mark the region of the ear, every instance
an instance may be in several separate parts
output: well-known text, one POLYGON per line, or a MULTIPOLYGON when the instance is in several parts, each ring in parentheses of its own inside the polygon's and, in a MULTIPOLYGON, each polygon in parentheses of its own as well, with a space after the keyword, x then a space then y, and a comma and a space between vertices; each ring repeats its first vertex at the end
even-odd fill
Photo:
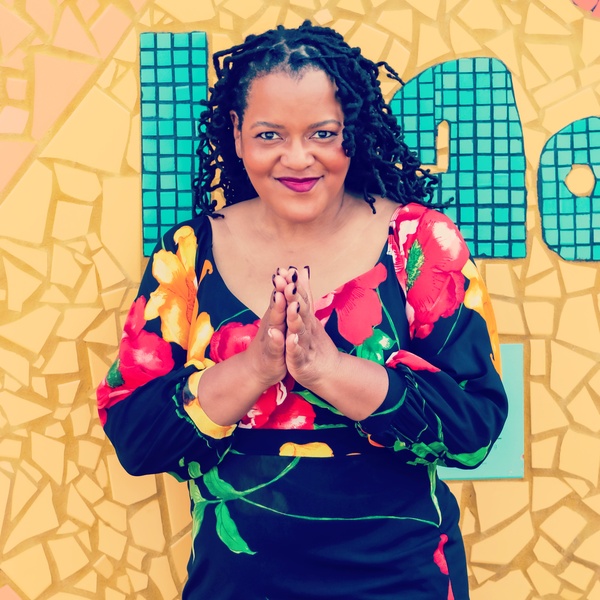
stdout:
POLYGON ((237 113, 233 109, 230 113, 230 117, 232 121, 233 127, 233 133, 236 151, 237 156, 242 159, 241 146, 241 127, 240 120, 237 113))

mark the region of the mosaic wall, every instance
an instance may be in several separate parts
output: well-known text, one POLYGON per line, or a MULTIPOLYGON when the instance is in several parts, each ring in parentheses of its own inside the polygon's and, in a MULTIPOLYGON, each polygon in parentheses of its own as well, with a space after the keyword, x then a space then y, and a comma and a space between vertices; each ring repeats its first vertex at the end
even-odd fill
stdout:
POLYGON ((452 481, 451 486, 461 505, 473 600, 600 600, 600 199, 600 2, 593 0, 205 0, 0 0, 0 600, 179 599, 189 547, 190 522, 186 488, 167 475, 132 478, 122 470, 100 427, 94 407, 94 389, 114 359, 121 327, 144 266, 144 248, 163 225, 188 214, 193 121, 205 82, 207 55, 277 24, 296 25, 306 18, 335 28, 373 60, 386 59, 408 83, 402 90, 384 80, 384 91, 426 162, 441 174, 440 194, 457 197, 453 215, 470 239, 492 295, 502 343, 524 348, 525 476, 510 480, 452 481), (160 133, 147 123, 154 114, 173 124, 160 133), (496 92, 486 97, 485 76, 496 92))

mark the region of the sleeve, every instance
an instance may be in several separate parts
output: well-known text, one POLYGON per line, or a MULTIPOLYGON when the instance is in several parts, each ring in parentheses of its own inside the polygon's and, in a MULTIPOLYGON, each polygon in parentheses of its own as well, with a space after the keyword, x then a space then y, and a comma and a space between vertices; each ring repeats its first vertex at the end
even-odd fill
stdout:
POLYGON ((376 412, 356 425, 372 443, 401 452, 411 451, 414 464, 437 464, 468 469, 476 467, 484 460, 500 433, 507 416, 508 401, 500 376, 499 342, 489 296, 463 239, 453 222, 437 211, 417 205, 406 205, 391 228, 390 241, 397 276, 405 295, 410 337, 409 346, 393 353, 384 364, 390 381, 386 398, 376 412))
POLYGON ((213 332, 208 315, 198 312, 197 293, 199 283, 206 272, 213 268, 198 248, 206 245, 208 222, 196 219, 169 231, 157 246, 148 263, 137 296, 126 318, 117 358, 96 391, 99 417, 123 467, 133 475, 168 472, 181 479, 200 476, 220 461, 230 448, 235 426, 223 427, 212 422, 202 410, 195 395, 203 371, 214 363, 203 355, 213 332))

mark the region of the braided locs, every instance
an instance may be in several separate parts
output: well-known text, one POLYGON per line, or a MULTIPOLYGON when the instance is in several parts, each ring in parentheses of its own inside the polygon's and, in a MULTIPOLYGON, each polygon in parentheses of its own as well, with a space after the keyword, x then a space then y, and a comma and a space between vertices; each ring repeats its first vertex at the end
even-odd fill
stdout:
POLYGON ((437 178, 422 167, 416 154, 405 145, 400 127, 383 98, 378 80, 379 70, 382 66, 389 77, 403 84, 397 73, 385 62, 374 63, 361 55, 359 48, 351 48, 340 34, 329 28, 314 26, 307 20, 298 29, 289 29, 279 26, 260 35, 251 35, 241 44, 212 55, 217 78, 216 84, 209 92, 209 99, 202 102, 205 109, 200 116, 198 154, 200 161, 200 171, 194 182, 194 208, 199 213, 213 214, 217 203, 211 199, 211 192, 221 187, 227 205, 253 198, 256 193, 235 150, 231 111, 235 111, 242 121, 249 89, 254 78, 277 72, 299 75, 306 69, 323 70, 337 86, 336 95, 344 113, 343 148, 351 161, 345 184, 347 189, 362 196, 375 213, 375 193, 402 204, 410 202, 431 202, 437 178))

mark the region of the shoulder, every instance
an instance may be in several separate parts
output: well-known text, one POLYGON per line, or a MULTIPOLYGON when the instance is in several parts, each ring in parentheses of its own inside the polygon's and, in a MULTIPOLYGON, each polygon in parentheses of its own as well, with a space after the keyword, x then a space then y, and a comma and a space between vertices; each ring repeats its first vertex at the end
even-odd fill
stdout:
POLYGON ((210 217, 201 215, 178 223, 169 229, 162 237, 161 244, 164 250, 172 250, 184 245, 189 247, 191 245, 197 247, 204 243, 210 243, 211 234, 210 217))

